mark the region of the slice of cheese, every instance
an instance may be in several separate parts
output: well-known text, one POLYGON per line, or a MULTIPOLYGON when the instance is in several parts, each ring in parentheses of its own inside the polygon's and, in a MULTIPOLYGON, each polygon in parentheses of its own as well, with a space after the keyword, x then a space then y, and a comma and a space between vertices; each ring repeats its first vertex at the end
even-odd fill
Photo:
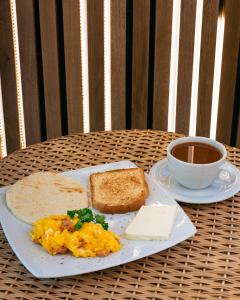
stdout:
POLYGON ((177 205, 164 205, 162 206, 142 206, 135 217, 126 229, 125 234, 126 239, 138 240, 166 240, 170 237, 176 218, 178 210, 177 205))

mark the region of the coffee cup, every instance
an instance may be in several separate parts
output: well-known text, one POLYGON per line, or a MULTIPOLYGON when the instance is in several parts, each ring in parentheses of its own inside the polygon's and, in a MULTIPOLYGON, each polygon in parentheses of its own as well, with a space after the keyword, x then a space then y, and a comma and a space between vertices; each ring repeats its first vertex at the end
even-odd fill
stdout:
MULTIPOLYGON (((230 169, 226 163, 227 152, 224 145, 212 139, 204 137, 182 137, 184 138, 179 138, 173 141, 168 145, 167 150, 168 167, 170 172, 179 183, 184 186, 190 189, 202 189, 207 187, 212 184, 214 180, 218 179, 224 184, 233 182, 235 175, 230 169), (197 163, 192 160, 180 158, 175 155, 173 150, 178 148, 185 147, 185 148, 189 145, 194 145, 198 145, 197 144, 203 147, 208 147, 216 150, 216 160, 214 161, 202 163, 197 163), (220 176, 222 172, 225 176, 220 176)), ((190 154, 194 155, 194 153, 190 153, 190 154)))

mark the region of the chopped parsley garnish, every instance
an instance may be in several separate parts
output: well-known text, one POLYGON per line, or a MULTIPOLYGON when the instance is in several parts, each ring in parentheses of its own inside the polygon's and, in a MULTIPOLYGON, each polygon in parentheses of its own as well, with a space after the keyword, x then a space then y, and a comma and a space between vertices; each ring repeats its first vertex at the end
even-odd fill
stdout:
POLYGON ((79 219, 83 220, 81 221, 84 222, 90 222, 94 220, 93 214, 91 210, 92 209, 84 208, 83 209, 79 209, 77 212, 79 219))
POLYGON ((105 222, 105 216, 103 215, 95 215, 95 219, 96 223, 100 223, 100 224, 105 222))
POLYGON ((68 209, 67 214, 70 218, 71 219, 73 219, 75 215, 76 211, 74 210, 69 210, 68 209))
POLYGON ((107 222, 103 222, 105 223, 101 223, 102 227, 106 230, 108 230, 109 225, 108 224, 107 222))
POLYGON ((103 229, 108 230, 109 225, 108 224, 105 220, 105 216, 103 215, 97 215, 99 214, 94 215, 91 209, 87 208, 82 208, 84 209, 74 210, 69 210, 68 209, 67 214, 71 220, 72 219, 77 216, 79 220, 77 222, 75 225, 75 229, 79 230, 82 226, 84 222, 91 222, 102 225, 103 229))
POLYGON ((90 222, 94 220, 93 218, 93 214, 91 213, 87 213, 79 218, 82 220, 80 221, 85 222, 90 222))
POLYGON ((74 225, 75 229, 79 230, 82 226, 83 224, 84 223, 79 220, 75 225, 75 227, 74 225))
POLYGON ((95 222, 101 224, 104 229, 107 230, 108 230, 108 224, 109 223, 105 222, 105 216, 103 215, 95 215, 95 222))

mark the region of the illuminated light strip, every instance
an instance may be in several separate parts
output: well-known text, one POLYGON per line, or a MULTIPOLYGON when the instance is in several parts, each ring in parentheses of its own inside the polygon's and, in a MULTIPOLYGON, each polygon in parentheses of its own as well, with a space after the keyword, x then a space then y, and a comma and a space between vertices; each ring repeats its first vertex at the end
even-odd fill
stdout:
POLYGON ((177 91, 178 69, 179 44, 180 19, 181 9, 181 0, 173 0, 172 26, 171 47, 170 71, 169 91, 169 95, 168 118, 168 131, 175 131, 176 119, 176 111, 177 91))
POLYGON ((104 0, 104 102, 105 126, 105 130, 111 130, 112 126, 111 121, 111 0, 104 0))
POLYGON ((203 0, 198 0, 196 10, 195 31, 194 45, 193 66, 192 77, 191 98, 190 118, 189 131, 189 135, 191 136, 195 136, 196 134, 197 111, 198 97, 199 72, 200 62, 201 37, 202 27, 203 4, 203 0))
POLYGON ((14 49, 15 71, 16 81, 17 97, 18 119, 19 124, 20 146, 21 148, 25 148, 26 146, 25 126, 24 119, 23 99, 22 90, 21 68, 20 63, 19 43, 18 38, 18 30, 17 19, 16 8, 16 4, 15 0, 10 0, 10 4, 11 22, 12 26, 13 44, 14 49))
POLYGON ((90 131, 90 123, 89 102, 89 79, 88 58, 88 37, 87 16, 87 0, 79 0, 80 12, 80 29, 81 51, 81 55, 82 87, 83 109, 83 131, 86 133, 90 131))
POLYGON ((221 72, 222 66, 222 61, 223 47, 224 37, 225 21, 225 17, 223 12, 218 18, 217 26, 216 43, 215 55, 214 70, 213 84, 212 101, 211 115, 210 134, 210 138, 215 139, 216 139, 217 120, 218 116, 219 95, 220 89, 221 72))
POLYGON ((5 130, 4 115, 3 109, 2 96, 1 79, 1 75, 0 78, 0 139, 1 155, 0 159, 6 156, 7 155, 6 140, 5 130))

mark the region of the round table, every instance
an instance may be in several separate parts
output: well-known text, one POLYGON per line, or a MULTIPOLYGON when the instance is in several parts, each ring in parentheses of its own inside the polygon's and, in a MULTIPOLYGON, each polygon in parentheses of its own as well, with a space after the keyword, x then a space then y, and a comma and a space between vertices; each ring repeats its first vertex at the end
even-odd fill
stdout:
MULTIPOLYGON (((122 299, 240 299, 240 192, 230 199, 219 203, 207 205, 181 205, 197 228, 197 232, 195 236, 167 250, 145 258, 120 266, 93 273, 71 277, 52 279, 36 279, 25 269, 16 257, 5 238, 4 233, 0 229, 0 299, 122 299)), ((0 161, 0 184, 3 186, 11 184, 25 176, 38 171, 63 171, 122 160, 130 160, 148 172, 153 164, 166 155, 166 147, 171 140, 182 135, 150 130, 131 130, 127 131, 99 132, 86 134, 76 134, 55 139, 34 145, 22 150, 17 151, 0 161)), ((240 150, 235 148, 227 147, 229 161, 240 167, 240 150)))

